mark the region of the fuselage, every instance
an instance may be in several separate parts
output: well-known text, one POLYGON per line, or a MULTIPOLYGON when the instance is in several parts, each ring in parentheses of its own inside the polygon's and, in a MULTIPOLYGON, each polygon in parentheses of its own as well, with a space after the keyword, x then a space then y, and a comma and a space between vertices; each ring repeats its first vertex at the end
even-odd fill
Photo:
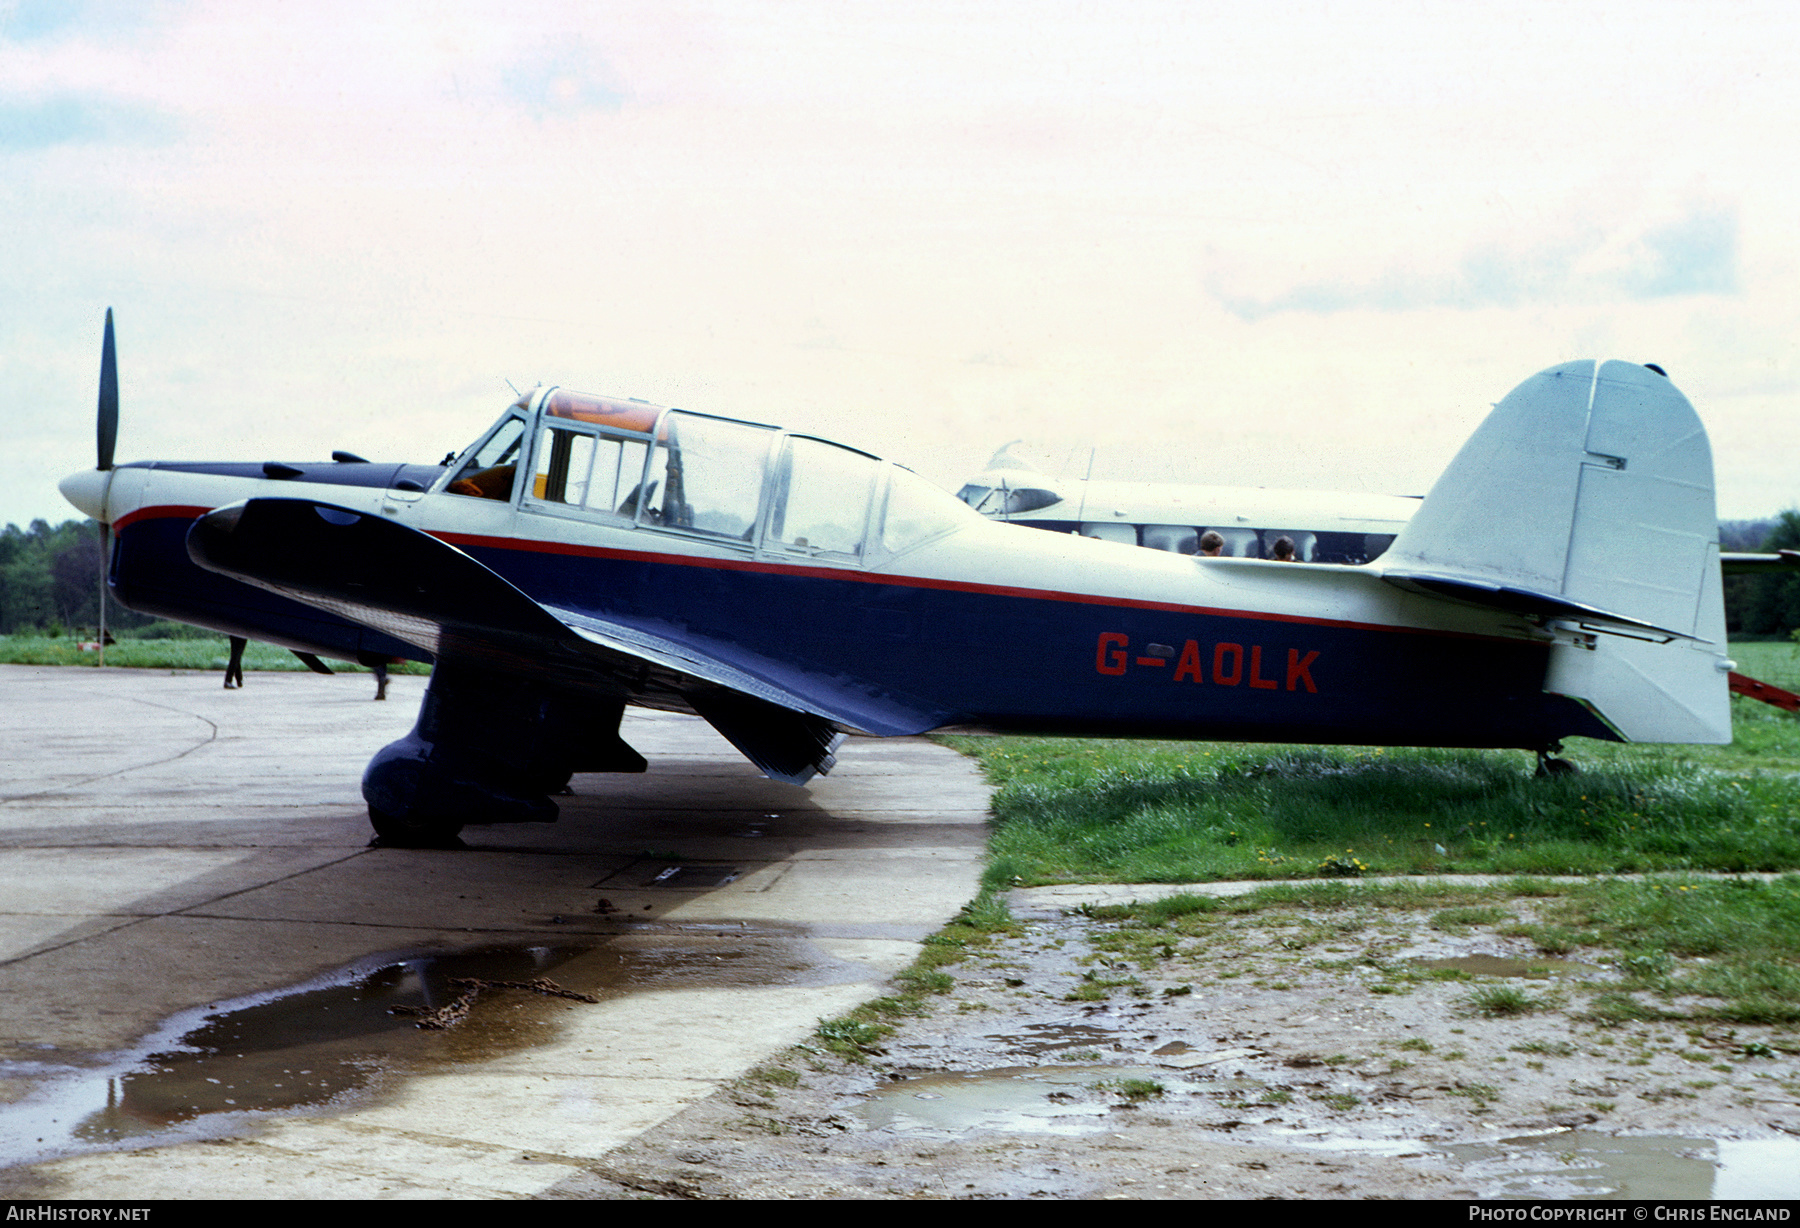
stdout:
POLYGON ((847 448, 763 427, 550 390, 529 394, 451 466, 136 463, 64 484, 72 500, 116 529, 109 578, 120 601, 133 608, 326 656, 431 656, 417 644, 194 566, 185 548, 189 526, 208 510, 254 497, 302 497, 405 525, 459 548, 571 625, 620 629, 675 643, 795 694, 812 695, 840 727, 878 735, 946 728, 1120 736, 1391 744, 1541 747, 1571 735, 1614 736, 1581 705, 1543 690, 1551 636, 1524 618, 1424 597, 1384 584, 1370 567, 1195 558, 990 522, 908 471, 847 448))

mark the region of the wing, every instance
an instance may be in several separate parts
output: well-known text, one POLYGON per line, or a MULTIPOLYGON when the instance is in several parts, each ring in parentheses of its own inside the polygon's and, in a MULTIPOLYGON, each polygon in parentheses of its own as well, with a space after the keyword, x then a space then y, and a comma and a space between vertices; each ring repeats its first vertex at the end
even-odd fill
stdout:
POLYGON ((1800 550, 1784 549, 1771 553, 1724 552, 1720 555, 1723 569, 1725 575, 1760 575, 1800 571, 1800 550))
MULTIPOLYGON (((427 533, 377 517, 310 500, 262 498, 222 507, 198 519, 188 533, 188 552, 197 565, 381 631, 444 659, 651 708, 698 713, 768 775, 797 784, 829 769, 842 734, 888 723, 819 695, 805 695, 693 645, 573 611, 547 608, 469 555, 427 533)), ((902 732, 876 726, 868 732, 902 732)))

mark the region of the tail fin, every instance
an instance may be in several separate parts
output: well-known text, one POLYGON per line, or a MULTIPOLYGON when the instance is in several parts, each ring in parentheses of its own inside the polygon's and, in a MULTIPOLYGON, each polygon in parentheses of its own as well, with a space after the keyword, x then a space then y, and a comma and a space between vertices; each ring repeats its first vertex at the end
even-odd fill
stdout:
POLYGON ((1535 616, 1559 632, 1544 690, 1580 699, 1627 741, 1726 742, 1731 737, 1722 595, 1710 445, 1691 403, 1658 371, 1628 363, 1585 361, 1558 366, 1528 379, 1501 402, 1461 450, 1380 562, 1384 578, 1395 584, 1535 616))

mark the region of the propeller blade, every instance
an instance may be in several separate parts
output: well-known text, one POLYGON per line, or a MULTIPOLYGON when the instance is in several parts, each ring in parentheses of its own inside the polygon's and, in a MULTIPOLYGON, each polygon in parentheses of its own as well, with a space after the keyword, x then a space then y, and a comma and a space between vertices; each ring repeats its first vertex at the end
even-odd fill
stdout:
POLYGON ((116 357, 112 308, 108 307, 106 315, 99 389, 97 421, 97 470, 108 470, 112 468, 118 426, 119 404, 116 357))

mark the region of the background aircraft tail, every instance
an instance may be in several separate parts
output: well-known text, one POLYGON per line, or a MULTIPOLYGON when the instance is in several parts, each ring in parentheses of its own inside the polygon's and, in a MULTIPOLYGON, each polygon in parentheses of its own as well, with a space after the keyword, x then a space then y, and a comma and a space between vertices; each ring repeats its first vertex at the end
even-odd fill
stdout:
POLYGON ((1499 403, 1450 464, 1379 564, 1383 578, 1396 585, 1534 616, 1557 631, 1544 690, 1580 700, 1626 740, 1721 743, 1731 739, 1725 632, 1710 445, 1693 407, 1660 371, 1624 362, 1582 361, 1552 368, 1527 380, 1499 403))

